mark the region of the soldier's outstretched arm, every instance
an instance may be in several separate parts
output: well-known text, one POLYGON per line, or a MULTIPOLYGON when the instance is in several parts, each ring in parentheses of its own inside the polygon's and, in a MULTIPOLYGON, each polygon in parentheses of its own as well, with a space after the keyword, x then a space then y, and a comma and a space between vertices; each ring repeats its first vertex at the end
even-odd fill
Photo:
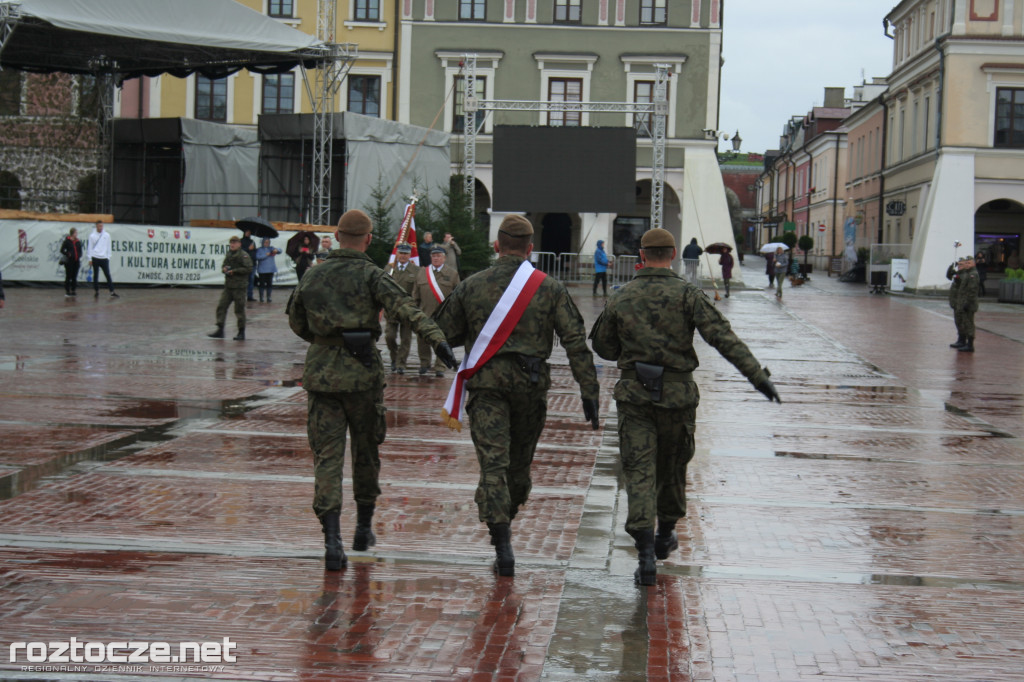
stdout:
POLYGON ((390 277, 380 270, 380 276, 375 278, 374 289, 377 300, 383 308, 389 319, 401 321, 409 324, 413 331, 435 348, 440 344, 446 341, 445 336, 433 321, 415 305, 412 298, 390 277))

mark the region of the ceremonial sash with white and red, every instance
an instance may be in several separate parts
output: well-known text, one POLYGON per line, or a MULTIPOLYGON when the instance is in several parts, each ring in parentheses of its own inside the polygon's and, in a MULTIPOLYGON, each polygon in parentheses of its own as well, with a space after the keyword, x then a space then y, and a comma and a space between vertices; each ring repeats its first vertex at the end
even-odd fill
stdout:
POLYGON ((505 343, 516 326, 546 275, 524 260, 491 313, 474 343, 472 350, 464 360, 456 375, 441 413, 443 423, 451 429, 460 431, 466 398, 465 384, 505 343))
POLYGON ((439 305, 444 302, 444 295, 439 284, 436 279, 434 268, 433 266, 427 266, 427 276, 428 284, 434 297, 439 305))

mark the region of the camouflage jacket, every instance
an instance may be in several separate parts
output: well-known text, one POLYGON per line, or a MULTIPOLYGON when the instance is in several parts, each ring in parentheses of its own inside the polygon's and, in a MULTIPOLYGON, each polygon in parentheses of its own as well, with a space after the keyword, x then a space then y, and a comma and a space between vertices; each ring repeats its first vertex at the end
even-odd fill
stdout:
POLYGON ((968 312, 977 311, 980 288, 980 279, 976 268, 968 268, 958 272, 954 281, 955 287, 955 292, 951 294, 951 305, 956 312, 968 312))
MULTIPOLYGON (((518 355, 546 359, 550 356, 556 332, 567 353, 573 375, 580 387, 583 398, 598 398, 599 390, 592 354, 587 347, 582 317, 564 286, 552 277, 545 277, 514 330, 501 348, 467 383, 468 390, 493 389, 505 391, 546 390, 550 387, 550 372, 546 361, 538 383, 533 384, 527 371, 520 368, 518 355)), ((497 303, 523 261, 522 257, 506 255, 499 258, 493 266, 470 277, 457 286, 435 314, 434 318, 452 346, 464 345, 468 354, 497 303)))
MULTIPOLYGON (((440 307, 428 283, 428 270, 433 266, 427 266, 420 269, 417 275, 412 295, 415 302, 426 314, 431 315, 440 307)), ((455 269, 446 264, 435 277, 443 295, 447 298, 454 289, 460 282, 460 277, 455 269)))
MULTIPOLYGON (((693 347, 693 334, 696 329, 704 339, 753 383, 763 377, 760 365, 748 348, 733 332, 728 321, 701 290, 686 281, 670 269, 646 267, 638 271, 634 279, 612 295, 604 311, 595 323, 590 334, 594 351, 602 358, 616 361, 619 369, 632 369, 637 361, 665 367, 667 371, 692 372, 700 363, 693 347)), ((665 380, 659 406, 674 408, 695 405, 699 399, 695 383, 665 380)), ((639 404, 651 402, 649 392, 635 379, 619 379, 614 391, 615 400, 639 404)))
POLYGON ((375 342, 381 335, 379 318, 382 308, 393 319, 404 321, 417 333, 435 347, 446 339, 438 327, 417 308, 409 296, 362 252, 350 249, 336 249, 331 252, 323 263, 308 271, 293 292, 288 304, 289 326, 298 336, 311 343, 306 356, 302 383, 306 390, 321 392, 350 392, 382 388, 384 381, 383 368, 379 352, 374 345, 372 366, 367 367, 338 342, 343 331, 369 330, 375 342))
POLYGON ((225 287, 229 289, 242 289, 247 288, 250 274, 253 268, 252 262, 248 255, 243 250, 239 249, 233 251, 229 249, 224 258, 222 265, 222 272, 224 267, 230 268, 230 271, 225 273, 225 287))
POLYGON ((946 275, 947 279, 951 281, 948 297, 950 307, 956 308, 956 305, 960 283, 960 279, 958 275, 956 264, 955 263, 950 265, 947 269, 946 275))

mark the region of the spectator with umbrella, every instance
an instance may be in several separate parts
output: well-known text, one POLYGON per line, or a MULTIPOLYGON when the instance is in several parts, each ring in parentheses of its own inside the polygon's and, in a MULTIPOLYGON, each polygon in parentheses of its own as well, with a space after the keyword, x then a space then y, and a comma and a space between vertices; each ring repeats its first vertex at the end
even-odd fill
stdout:
POLYGON ((722 277, 724 284, 726 298, 730 297, 730 283, 734 261, 732 254, 731 256, 732 247, 726 243, 720 242, 709 245, 705 250, 708 254, 720 254, 719 263, 722 269, 722 277))
MULTIPOLYGON (((257 247, 253 237, 260 239, 272 239, 278 237, 278 232, 268 220, 258 216, 252 216, 236 221, 236 227, 244 232, 241 241, 241 250, 249 257, 251 262, 255 263, 257 247)), ((255 301, 253 294, 255 281, 257 275, 255 267, 250 273, 246 291, 246 301, 251 302, 255 301)))
POLYGON ((259 300, 262 304, 265 298, 267 303, 272 302, 272 282, 277 270, 275 256, 282 251, 272 246, 270 238, 263 238, 261 247, 255 251, 256 263, 256 269, 258 278, 259 300))
POLYGON ((300 231, 290 238, 286 245, 286 254, 294 260, 297 277, 300 281, 305 273, 314 262, 319 249, 320 239, 316 233, 309 231, 300 231))

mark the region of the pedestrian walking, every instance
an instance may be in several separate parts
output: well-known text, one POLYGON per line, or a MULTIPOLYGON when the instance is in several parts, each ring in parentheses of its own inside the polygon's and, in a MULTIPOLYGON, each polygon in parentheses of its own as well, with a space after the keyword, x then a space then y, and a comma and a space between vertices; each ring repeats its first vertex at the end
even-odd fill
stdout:
POLYGON ((670 267, 676 253, 674 238, 666 231, 656 227, 643 234, 640 255, 646 266, 613 296, 589 333, 595 352, 604 359, 616 361, 621 374, 613 392, 618 411, 619 452, 629 505, 625 528, 634 539, 639 561, 633 580, 639 585, 650 586, 656 583, 656 559, 664 559, 679 546, 674 524, 686 514, 686 468, 694 453, 694 434, 699 393, 692 374, 699 363, 693 344, 693 331, 698 330, 704 340, 735 366, 767 399, 781 402, 766 367, 762 368, 747 346, 734 334, 728 321, 701 290, 676 274, 670 267))
POLYGON ((720 256, 719 261, 722 271, 722 276, 724 284, 726 298, 730 298, 730 285, 734 263, 733 257, 729 251, 725 249, 720 256))
POLYGON ((766 263, 766 267, 765 272, 768 277, 769 283, 769 289, 773 287, 774 283, 775 272, 774 267, 774 254, 767 254, 763 257, 765 257, 766 263))
POLYGON ((949 301, 954 313, 954 321, 958 336, 957 341, 949 346, 963 352, 974 352, 975 327, 974 317, 978 307, 978 300, 980 285, 980 281, 973 256, 962 257, 958 262, 947 269, 947 278, 952 280, 949 297, 949 301))
POLYGON ((277 271, 275 256, 282 252, 278 249, 271 246, 271 239, 263 238, 261 247, 255 250, 255 258, 256 264, 255 268, 260 302, 272 303, 272 284, 277 271))
MULTIPOLYGON (((407 367, 407 362, 411 347, 412 326, 397 317, 387 316, 387 321, 385 327, 385 340, 390 356, 390 370, 403 375, 407 367)), ((396 261, 390 264, 387 273, 399 286, 404 291, 411 296, 415 286, 420 269, 419 265, 411 261, 411 244, 403 243, 396 247, 396 261)))
POLYGON ((584 417, 598 429, 598 383, 591 351, 587 348, 582 317, 563 284, 530 265, 533 229, 531 223, 520 215, 509 215, 502 220, 494 247, 499 256, 495 264, 460 283, 433 316, 451 344, 465 346, 468 354, 454 381, 442 413, 448 426, 461 430, 461 420, 467 415, 480 469, 475 497, 480 521, 487 524, 496 557, 493 569, 500 576, 513 576, 515 560, 511 542, 511 522, 527 499, 532 486, 530 469, 546 417, 550 372, 548 361, 556 333, 567 354, 572 372, 581 389, 584 417))
POLYGON ((77 296, 77 281, 83 254, 83 246, 77 235, 77 228, 71 227, 61 246, 60 251, 65 272, 65 297, 73 297, 77 296))
MULTIPOLYGON (((414 302, 426 315, 431 316, 460 282, 460 277, 454 269, 446 264, 446 251, 443 246, 435 245, 430 255, 431 264, 417 272, 412 295, 414 302)), ((445 366, 441 358, 435 358, 431 368, 431 345, 420 337, 417 343, 419 359, 419 375, 424 376, 434 371, 436 377, 444 377, 445 366)))
POLYGON ((237 325, 237 333, 233 340, 239 341, 245 339, 246 317, 245 307, 247 286, 253 266, 248 254, 241 248, 241 239, 234 234, 229 240, 229 249, 224 258, 221 269, 225 277, 225 283, 216 310, 216 330, 206 335, 212 338, 223 338, 227 311, 233 302, 237 325))
POLYGON ((682 256, 687 278, 693 285, 699 285, 698 277, 699 257, 703 254, 703 250, 697 243, 696 238, 692 238, 689 244, 683 249, 682 256))
POLYGON ((609 263, 609 259, 604 248, 604 240, 598 240, 596 250, 594 256, 594 278, 592 295, 596 296, 599 281, 601 283, 604 297, 607 297, 607 271, 609 263))
POLYGON ((782 247, 777 247, 775 251, 773 268, 776 281, 776 298, 781 299, 783 295, 783 286, 789 266, 789 256, 782 247))
POLYGON ((315 486, 312 506, 325 535, 325 569, 335 571, 347 566, 340 533, 343 467, 347 431, 351 436, 353 494, 357 507, 357 521, 351 549, 363 552, 377 542, 371 525, 379 489, 379 444, 385 440, 386 418, 383 402, 384 375, 381 357, 375 345, 381 333, 379 319, 382 309, 391 317, 407 322, 417 334, 427 338, 450 368, 457 364, 450 347, 436 324, 417 308, 410 297, 365 254, 372 240, 372 222, 365 212, 355 209, 342 214, 334 237, 338 245, 323 263, 309 271, 296 287, 288 303, 289 326, 295 334, 310 343, 304 363, 303 387, 307 392, 307 432, 314 459, 315 486))
POLYGON ((87 256, 93 275, 94 297, 98 299, 99 291, 99 273, 102 269, 105 277, 111 298, 119 298, 113 286, 109 265, 112 254, 112 243, 110 233, 104 229, 104 223, 98 219, 94 226, 94 230, 89 236, 86 249, 87 256))

